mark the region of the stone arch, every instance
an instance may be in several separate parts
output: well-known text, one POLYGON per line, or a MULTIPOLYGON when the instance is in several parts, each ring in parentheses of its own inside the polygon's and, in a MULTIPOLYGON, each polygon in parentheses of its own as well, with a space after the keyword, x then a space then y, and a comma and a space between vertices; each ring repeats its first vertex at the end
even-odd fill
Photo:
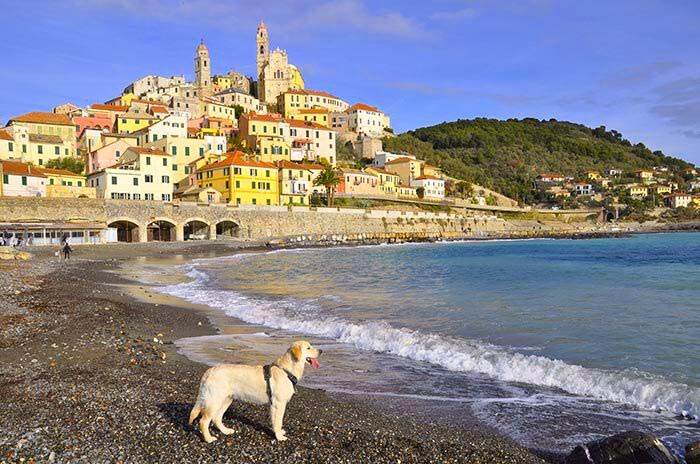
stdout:
POLYGON ((209 239, 211 236, 211 223, 208 221, 200 217, 187 218, 182 224, 183 232, 183 240, 202 239, 209 239))
POLYGON ((143 225, 138 221, 129 217, 117 217, 109 220, 107 225, 108 227, 117 229, 117 242, 137 242, 141 241, 141 232, 143 229, 143 225))
POLYGON ((157 217, 150 220, 146 225, 147 237, 147 241, 173 241, 177 240, 177 223, 172 219, 164 217, 157 217))
POLYGON ((241 237, 240 236, 242 229, 238 221, 234 220, 230 218, 225 218, 216 222, 215 227, 216 238, 221 238, 228 239, 241 237))

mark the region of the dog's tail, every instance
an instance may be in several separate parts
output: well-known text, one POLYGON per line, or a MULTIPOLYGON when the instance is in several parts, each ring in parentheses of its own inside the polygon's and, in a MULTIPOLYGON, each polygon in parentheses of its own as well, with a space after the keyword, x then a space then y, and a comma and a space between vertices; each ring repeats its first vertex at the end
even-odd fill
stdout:
POLYGON ((189 419, 189 424, 192 425, 192 424, 196 418, 200 415, 201 409, 199 398, 198 398, 193 407, 190 414, 189 419))

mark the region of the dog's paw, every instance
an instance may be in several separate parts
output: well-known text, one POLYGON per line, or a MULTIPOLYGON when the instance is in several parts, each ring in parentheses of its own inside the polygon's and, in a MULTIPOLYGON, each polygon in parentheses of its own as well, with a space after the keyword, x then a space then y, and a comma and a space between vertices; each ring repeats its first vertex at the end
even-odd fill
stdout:
POLYGON ((276 440, 279 441, 285 441, 289 439, 285 436, 285 435, 281 433, 277 433, 275 436, 276 440))
POLYGON ((280 431, 281 435, 286 436, 286 430, 282 429, 280 431))
POLYGON ((211 436, 207 438, 204 438, 204 441, 207 443, 212 443, 217 440, 217 438, 212 436, 211 436))
POLYGON ((224 435, 230 435, 236 432, 235 431, 235 430, 231 428, 223 428, 225 429, 220 429, 220 432, 224 435))

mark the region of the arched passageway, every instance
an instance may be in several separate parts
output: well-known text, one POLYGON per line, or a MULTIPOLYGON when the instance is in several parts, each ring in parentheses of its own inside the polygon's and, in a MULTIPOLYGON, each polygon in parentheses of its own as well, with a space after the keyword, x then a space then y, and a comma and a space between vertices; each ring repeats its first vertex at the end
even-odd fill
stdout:
POLYGON ((131 221, 125 220, 118 220, 108 224, 108 227, 117 229, 117 238, 118 242, 139 242, 139 226, 135 223, 131 221))
POLYGON ((210 228, 208 224, 202 221, 198 220, 192 220, 184 224, 184 240, 204 240, 209 239, 209 230, 210 228))
POLYGON ((240 226, 236 222, 229 220, 224 220, 216 223, 216 232, 217 238, 235 238, 239 237, 240 230, 240 226))
POLYGON ((176 225, 168 220, 156 220, 148 224, 147 229, 147 241, 176 241, 176 225))

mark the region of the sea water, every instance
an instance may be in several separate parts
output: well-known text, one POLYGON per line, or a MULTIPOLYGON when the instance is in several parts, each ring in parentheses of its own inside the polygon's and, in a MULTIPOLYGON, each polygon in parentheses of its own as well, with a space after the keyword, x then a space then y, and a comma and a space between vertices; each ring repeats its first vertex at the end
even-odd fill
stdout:
POLYGON ((305 384, 348 393, 363 393, 394 401, 409 400, 426 412, 458 418, 461 410, 530 447, 564 452, 580 442, 631 429, 651 431, 677 450, 700 434, 700 233, 638 235, 626 239, 482 241, 274 251, 194 260, 181 267, 188 281, 159 288, 162 292, 216 308, 232 318, 259 326, 259 331, 238 340, 238 350, 229 350, 230 340, 212 336, 209 341, 220 355, 207 361, 220 362, 248 353, 247 361, 263 361, 295 338, 305 337, 324 349, 321 369, 304 379, 305 384))

